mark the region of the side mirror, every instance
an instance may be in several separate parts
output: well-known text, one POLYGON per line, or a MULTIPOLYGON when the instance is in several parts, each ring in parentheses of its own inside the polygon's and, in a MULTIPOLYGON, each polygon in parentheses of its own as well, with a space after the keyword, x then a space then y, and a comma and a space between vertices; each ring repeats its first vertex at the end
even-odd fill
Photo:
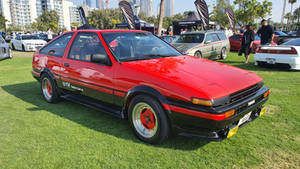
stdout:
POLYGON ((205 41, 205 44, 210 44, 212 42, 210 41, 205 41))
POLYGON ((55 52, 55 50, 52 50, 48 51, 49 56, 50 55, 53 55, 55 52))
POLYGON ((108 64, 108 56, 105 54, 94 54, 92 55, 91 56, 91 61, 95 63, 108 64))

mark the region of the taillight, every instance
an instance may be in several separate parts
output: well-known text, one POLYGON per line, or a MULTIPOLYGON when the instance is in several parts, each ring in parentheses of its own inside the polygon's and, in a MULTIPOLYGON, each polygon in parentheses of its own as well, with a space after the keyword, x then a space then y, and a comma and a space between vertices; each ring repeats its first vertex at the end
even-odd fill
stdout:
POLYGON ((258 48, 257 53, 263 53, 278 54, 297 54, 297 52, 295 48, 294 47, 284 48, 276 48, 268 47, 270 48, 263 47, 259 47, 259 50, 258 48))

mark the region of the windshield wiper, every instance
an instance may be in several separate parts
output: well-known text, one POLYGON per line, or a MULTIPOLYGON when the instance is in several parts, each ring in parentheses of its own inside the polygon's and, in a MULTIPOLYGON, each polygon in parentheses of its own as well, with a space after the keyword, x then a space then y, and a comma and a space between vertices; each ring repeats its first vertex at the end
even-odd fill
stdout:
POLYGON ((124 62, 128 61, 132 61, 145 60, 150 58, 144 57, 140 58, 128 58, 120 61, 124 61, 124 62))
POLYGON ((157 58, 160 57, 168 57, 172 55, 167 55, 153 54, 148 54, 143 56, 146 57, 157 58))

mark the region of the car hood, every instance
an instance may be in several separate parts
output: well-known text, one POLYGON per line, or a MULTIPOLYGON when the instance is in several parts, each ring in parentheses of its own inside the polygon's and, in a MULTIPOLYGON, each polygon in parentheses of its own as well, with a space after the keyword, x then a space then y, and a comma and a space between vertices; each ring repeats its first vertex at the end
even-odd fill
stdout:
POLYGON ((46 41, 39 39, 30 39, 28 40, 22 40, 23 42, 28 43, 44 43, 42 44, 47 43, 46 41))
POLYGON ((172 45, 176 48, 181 52, 185 52, 192 48, 196 47, 196 46, 200 44, 196 43, 173 43, 172 45))
MULTIPOLYGON (((167 82, 171 82, 170 85, 175 84, 180 87, 187 88, 191 91, 191 90, 199 93, 206 93, 202 98, 206 97, 210 99, 217 99, 226 96, 243 89, 251 86, 262 81, 262 78, 255 74, 229 65, 196 57, 190 56, 178 56, 176 57, 161 58, 155 59, 138 61, 128 62, 124 62, 124 66, 126 66, 131 69, 135 69, 137 71, 141 71, 145 73, 145 75, 149 75, 152 77, 158 78, 167 82)), ((161 84, 160 88, 168 88, 165 84, 161 84)), ((180 89, 176 89, 179 91, 180 89)))

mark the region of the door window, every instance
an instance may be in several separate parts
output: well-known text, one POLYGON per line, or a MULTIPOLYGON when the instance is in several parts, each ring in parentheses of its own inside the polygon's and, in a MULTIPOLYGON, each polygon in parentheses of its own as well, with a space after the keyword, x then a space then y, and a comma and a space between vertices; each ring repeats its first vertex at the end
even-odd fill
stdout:
POLYGON ((73 33, 68 33, 63 35, 46 46, 45 47, 41 49, 40 53, 43 54, 59 57, 63 57, 64 51, 73 35, 73 33))
POLYGON ((108 56, 107 55, 103 45, 99 38, 98 34, 90 32, 82 32, 78 33, 73 43, 69 53, 68 58, 71 59, 89 62, 91 62, 91 58, 93 54, 94 55, 99 54, 108 56))
POLYGON ((210 34, 212 35, 212 40, 213 38, 212 42, 216 42, 220 40, 217 35, 218 34, 212 33, 214 34, 210 34))

